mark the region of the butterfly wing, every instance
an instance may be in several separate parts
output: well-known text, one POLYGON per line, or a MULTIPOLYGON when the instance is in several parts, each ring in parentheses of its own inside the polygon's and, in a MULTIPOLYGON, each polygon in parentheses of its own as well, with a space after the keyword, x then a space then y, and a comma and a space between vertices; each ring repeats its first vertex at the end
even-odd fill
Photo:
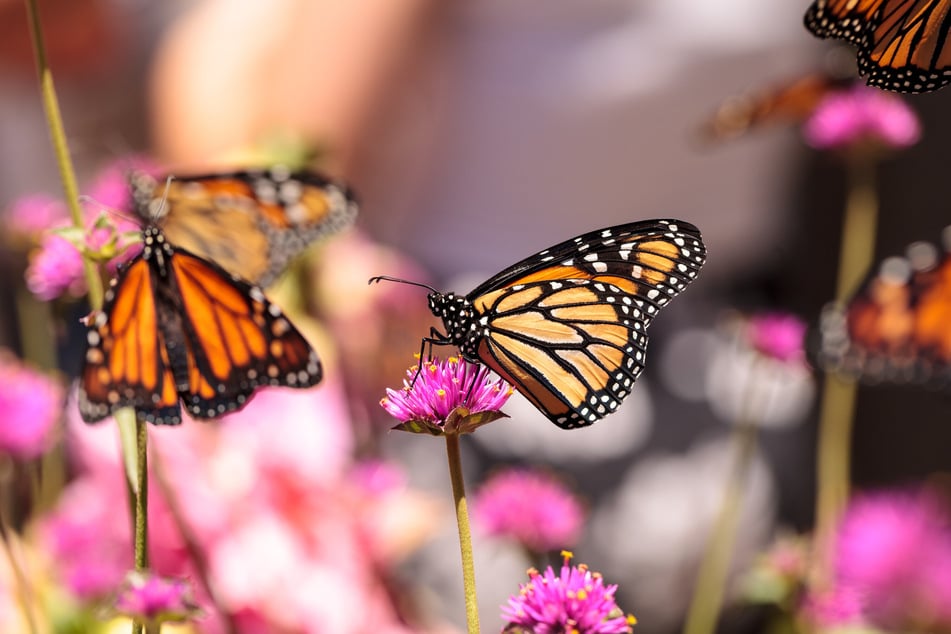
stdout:
POLYGON ((488 280, 467 296, 484 331, 479 343, 478 358, 515 386, 557 425, 567 428, 589 425, 617 408, 644 367, 647 341, 646 330, 656 313, 695 278, 705 260, 705 249, 698 230, 688 223, 672 220, 658 220, 628 224, 588 233, 531 256, 488 280))
POLYGON ((356 204, 345 186, 313 172, 290 172, 279 167, 267 171, 246 171, 195 176, 159 182, 146 175, 136 173, 132 178, 133 196, 139 215, 159 223, 170 242, 202 257, 214 260, 228 271, 254 283, 266 286, 275 280, 292 259, 318 238, 335 232, 351 224, 356 214, 356 204))
POLYGON ((140 256, 131 262, 114 281, 106 296, 103 309, 90 318, 87 333, 87 348, 79 388, 79 407, 82 418, 88 423, 103 419, 123 407, 132 407, 149 412, 148 421, 173 425, 181 421, 179 399, 166 349, 155 298, 155 282, 148 262, 140 256))
MULTIPOLYGON (((946 385, 951 377, 951 260, 947 254, 939 262, 936 257, 925 258, 929 263, 921 266, 919 257, 914 259, 894 257, 884 260, 879 271, 867 280, 845 307, 833 305, 824 310, 820 326, 821 342, 819 352, 819 364, 824 368, 865 382, 922 383, 938 386, 946 385)), ((921 254, 924 248, 936 253, 933 245, 917 243, 910 248, 921 254)))
POLYGON ((951 81, 951 44, 948 40, 948 33, 951 23, 949 0, 816 0, 807 11, 805 21, 807 28, 817 36, 843 39, 858 46, 858 64, 860 73, 867 77, 868 83, 885 89, 908 93, 917 93, 937 90, 951 81))
POLYGON ((261 289, 233 276, 214 263, 177 248, 170 265, 182 317, 183 340, 187 350, 187 379, 179 390, 189 412, 197 418, 213 418, 241 408, 259 386, 309 387, 318 383, 322 375, 320 362, 308 342, 282 313, 279 307, 268 300, 261 289))

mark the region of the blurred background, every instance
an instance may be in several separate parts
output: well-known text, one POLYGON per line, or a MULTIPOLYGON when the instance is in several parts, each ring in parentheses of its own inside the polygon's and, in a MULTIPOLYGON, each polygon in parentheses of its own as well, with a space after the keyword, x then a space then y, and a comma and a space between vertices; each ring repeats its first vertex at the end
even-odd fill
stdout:
MULTIPOLYGON (((82 183, 131 154, 147 156, 175 175, 248 165, 301 145, 316 151, 316 166, 352 184, 361 205, 356 228, 318 245, 305 264, 307 328, 327 367, 316 402, 260 409, 264 422, 223 431, 197 423, 154 431, 155 449, 211 561, 242 632, 385 631, 360 624, 374 613, 394 631, 461 631, 464 611, 445 458, 439 440, 386 431, 393 423, 377 405, 385 387, 398 387, 432 321, 421 289, 365 285, 371 275, 397 275, 462 293, 528 254, 589 230, 641 219, 671 217, 690 221, 702 230, 709 257, 700 278, 652 324, 648 366, 622 410, 589 428, 568 432, 556 428, 517 395, 506 408, 511 417, 462 440, 469 487, 507 466, 534 465, 555 473, 583 500, 587 519, 574 554, 618 586, 618 604, 637 615, 641 634, 679 631, 731 463, 730 435, 747 357, 736 340, 741 314, 789 311, 812 325, 833 295, 846 178, 842 160, 807 147, 796 126, 773 126, 722 144, 702 143, 698 131, 726 98, 823 68, 835 46, 815 39, 801 26, 805 0, 691 2, 686 0, 475 0, 464 3, 406 0, 223 1, 43 0, 40 8, 69 141, 82 183), (361 571, 340 576, 341 561, 315 556, 296 597, 282 571, 261 572, 268 560, 294 562, 288 516, 345 540, 361 571), (287 468, 312 486, 302 509, 270 508, 268 521, 252 521, 263 480, 287 468), (325 616, 314 600, 343 582, 365 590, 360 604, 338 603, 336 627, 306 629, 325 616), (386 522, 355 518, 375 499, 378 476, 394 503, 386 522), (325 493, 356 482, 364 487, 350 499, 327 502, 325 493), (276 447, 253 440, 255 434, 303 440, 276 447), (263 577, 274 587, 267 597, 250 588, 263 577), (344 519, 325 526, 327 504, 344 519), (261 548, 260 560, 229 563, 261 548), (355 539, 369 525, 386 534, 355 539)), ((738 576, 780 531, 809 531, 813 518, 818 381, 800 367, 776 378, 746 489, 733 568, 738 576)), ((943 480, 951 464, 951 403, 939 393, 880 387, 859 390, 852 477, 857 488, 943 480)), ((59 181, 41 106, 23 6, 14 0, 0 2, 0 209, 38 191, 60 197, 59 181)), ((913 240, 936 240, 949 218, 939 171, 947 164, 951 91, 907 99, 922 121, 922 141, 879 166, 881 210, 875 259, 899 253, 913 240)), ((86 427, 71 420, 62 434, 68 464, 63 493, 40 519, 21 518, 29 548, 48 549, 36 535, 90 529, 110 512, 79 500, 76 482, 119 481, 113 426, 86 427)), ((32 247, 8 240, 0 256, 0 345, 25 355, 24 320, 44 309, 55 336, 59 371, 75 376, 80 356, 82 302, 63 298, 47 309, 25 308, 23 273, 32 247)), ((498 631, 500 608, 533 563, 512 543, 477 533, 475 547, 483 628, 498 631)), ((723 617, 722 632, 763 631, 761 610, 731 609, 723 617)), ((125 501, 117 484, 103 494, 120 517, 125 501)), ((180 538, 169 528, 168 545, 184 561, 180 538)), ((59 539, 54 564, 75 554, 59 539)), ((199 631, 222 631, 215 615, 199 631)))

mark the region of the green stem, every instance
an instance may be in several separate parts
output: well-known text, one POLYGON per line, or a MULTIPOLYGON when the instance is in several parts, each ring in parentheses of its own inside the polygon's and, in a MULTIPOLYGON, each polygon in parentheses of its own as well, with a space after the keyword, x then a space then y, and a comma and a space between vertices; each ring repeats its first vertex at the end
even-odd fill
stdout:
POLYGON ((715 524, 701 561, 683 632, 687 634, 711 634, 715 631, 719 613, 724 599, 726 582, 733 553, 742 504, 743 495, 757 444, 757 426, 753 423, 754 389, 756 371, 760 365, 758 358, 753 364, 750 380, 739 417, 732 434, 732 444, 734 448, 734 457, 732 467, 715 524))
MULTIPOLYGON (((30 634, 39 634, 33 611, 33 603, 32 594, 28 579, 13 548, 12 537, 13 531, 9 526, 6 509, 0 504, 0 538, 16 583, 16 591, 24 618, 30 634)), ((6 488, 10 488, 10 481, 5 481, 0 484, 6 488)))
POLYGON ((471 540, 471 535, 461 463, 459 440, 459 434, 446 434, 448 461, 456 514, 461 554, 465 599, 467 628, 468 634, 479 634, 480 630, 477 599, 475 583, 474 562, 471 540))
MULTIPOLYGON (((817 467, 816 530, 817 546, 823 554, 820 560, 829 564, 834 558, 831 545, 831 537, 847 502, 850 485, 850 456, 852 427, 857 387, 852 381, 827 373, 824 381, 823 398, 820 410, 817 467)), ((849 189, 843 221, 836 299, 841 305, 853 293, 871 265, 874 249, 878 210, 878 204, 874 181, 874 165, 871 160, 853 156, 849 163, 849 189)), ((819 584, 826 582, 828 570, 819 569, 819 584)))
MULTIPOLYGON (((74 225, 81 230, 85 225, 80 205, 77 181, 71 159, 53 80, 52 73, 48 65, 38 8, 36 0, 25 0, 43 104, 52 143, 64 190, 66 202, 74 225)), ((83 258, 84 273, 89 291, 89 301, 93 309, 101 309, 103 298, 102 284, 95 265, 89 259, 83 258)))
MULTIPOLYGON (((148 525, 147 521, 148 495, 147 445, 148 437, 147 422, 136 419, 135 429, 136 433, 136 450, 137 463, 134 545, 135 571, 144 572, 149 567, 148 548, 148 525)), ((133 634, 140 634, 143 627, 141 623, 133 622, 133 634)), ((150 626, 146 629, 148 634, 158 631, 161 626, 150 626)))

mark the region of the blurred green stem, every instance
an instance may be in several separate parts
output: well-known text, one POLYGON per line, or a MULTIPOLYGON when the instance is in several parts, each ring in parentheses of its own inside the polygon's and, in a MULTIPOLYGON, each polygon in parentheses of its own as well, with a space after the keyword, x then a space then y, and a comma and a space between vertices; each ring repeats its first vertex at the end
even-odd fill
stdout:
POLYGON ((479 634, 480 630, 477 599, 475 583, 474 562, 471 540, 471 535, 462 469, 458 434, 446 434, 447 450, 449 468, 456 513, 462 563, 466 611, 467 629, 467 634, 479 634))
POLYGON ((683 632, 687 634, 712 634, 715 630, 725 593, 726 583, 733 554, 743 497, 757 442, 757 426, 753 421, 753 414, 756 401, 756 374, 763 365, 757 356, 752 363, 749 381, 740 412, 732 433, 734 458, 717 518, 701 561, 683 632))
MULTIPOLYGON (((853 382, 827 372, 825 376, 822 402, 820 410, 817 467, 816 526, 816 544, 822 553, 820 560, 829 564, 833 559, 831 537, 847 502, 850 485, 850 455, 853 417, 855 408, 856 386, 853 382)), ((878 208, 874 177, 874 164, 871 158, 852 155, 849 161, 849 188, 843 222, 836 299, 841 305, 852 294, 871 265, 874 250, 878 208)), ((819 584, 827 582, 827 570, 819 569, 819 584)))

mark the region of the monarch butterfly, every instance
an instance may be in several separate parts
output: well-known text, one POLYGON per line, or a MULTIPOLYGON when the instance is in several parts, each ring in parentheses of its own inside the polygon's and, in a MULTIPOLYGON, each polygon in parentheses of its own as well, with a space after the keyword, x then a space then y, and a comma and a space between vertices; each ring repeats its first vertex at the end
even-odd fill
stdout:
POLYGON ((213 418, 241 408, 260 385, 309 387, 321 381, 321 366, 315 352, 275 304, 269 302, 261 289, 229 273, 215 263, 171 245, 158 227, 150 226, 143 230, 143 250, 113 279, 102 310, 87 320, 87 348, 80 380, 79 409, 85 422, 97 422, 123 407, 135 407, 138 419, 157 424, 180 424, 182 399, 189 413, 198 418, 213 418))
POLYGON ((858 46, 858 71, 866 77, 869 84, 897 92, 914 93, 934 91, 951 82, 951 42, 948 37, 951 20, 949 0, 815 0, 805 14, 805 25, 815 35, 822 38, 838 38, 858 46))
POLYGON ((288 262, 317 238, 337 231, 351 223, 356 215, 356 203, 347 187, 316 173, 304 171, 293 172, 278 165, 266 171, 243 171, 192 176, 164 181, 138 171, 130 176, 133 204, 139 217, 158 226, 172 244, 214 261, 230 272, 253 283, 267 287, 286 267, 288 262))
POLYGON ((821 101, 832 92, 846 89, 855 79, 827 73, 814 72, 789 81, 726 100, 712 117, 702 125, 700 132, 701 138, 706 141, 722 141, 737 137, 753 128, 778 123, 798 123, 809 117, 821 101))
MULTIPOLYGON (((647 341, 646 330, 658 311, 694 279, 705 260, 705 249, 698 228, 679 220, 651 220, 615 226, 587 233, 530 256, 495 275, 467 295, 443 294, 429 286, 429 309, 444 322, 445 334, 433 329, 423 344, 456 345, 466 360, 485 364, 512 384, 557 426, 568 429, 587 426, 617 409, 644 367, 647 341)), ((380 276, 369 281, 403 281, 380 276)))
MULTIPOLYGON (((831 305, 824 309, 820 322, 819 364, 824 368, 867 382, 923 383, 935 385, 946 384, 951 377, 951 255, 946 251, 940 256, 937 246, 927 242, 916 242, 909 247, 905 257, 891 257, 883 260, 877 272, 869 277, 845 306, 831 305)), ((944 231, 945 244, 951 244, 951 227, 944 231)))

